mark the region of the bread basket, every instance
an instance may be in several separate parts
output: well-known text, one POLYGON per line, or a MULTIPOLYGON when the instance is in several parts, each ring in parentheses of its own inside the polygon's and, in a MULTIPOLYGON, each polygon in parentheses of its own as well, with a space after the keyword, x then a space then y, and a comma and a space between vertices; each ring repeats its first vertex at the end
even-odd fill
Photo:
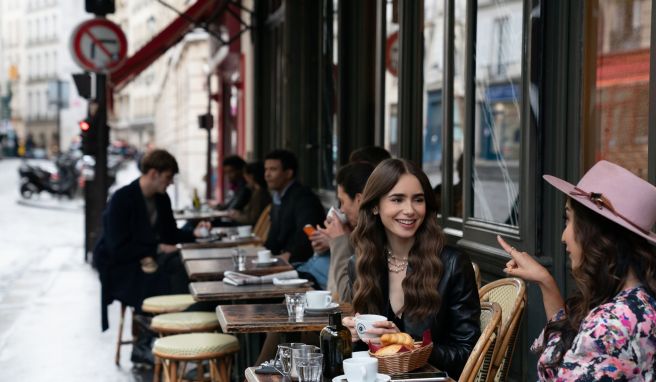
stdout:
POLYGON ((381 356, 376 356, 373 352, 369 351, 369 355, 378 359, 378 372, 389 375, 409 372, 424 366, 427 362, 431 353, 433 346, 432 342, 422 346, 422 342, 416 342, 415 346, 420 345, 413 350, 394 354, 381 356))

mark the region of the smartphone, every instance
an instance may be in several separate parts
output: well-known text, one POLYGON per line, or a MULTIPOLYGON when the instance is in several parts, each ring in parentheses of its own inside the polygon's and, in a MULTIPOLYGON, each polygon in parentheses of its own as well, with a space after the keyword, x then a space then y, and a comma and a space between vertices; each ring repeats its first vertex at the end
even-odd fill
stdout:
POLYGON ((311 225, 308 224, 303 227, 303 230, 308 237, 315 233, 316 232, 315 228, 311 225))
POLYGON ((407 373, 403 373, 391 375, 391 381, 417 382, 430 381, 448 381, 448 375, 446 372, 438 371, 436 372, 423 372, 407 373))

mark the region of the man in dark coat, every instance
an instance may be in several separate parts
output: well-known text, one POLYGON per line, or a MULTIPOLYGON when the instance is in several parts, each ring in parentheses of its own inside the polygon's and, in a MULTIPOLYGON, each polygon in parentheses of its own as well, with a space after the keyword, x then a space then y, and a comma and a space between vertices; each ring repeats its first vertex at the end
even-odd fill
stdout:
POLYGON ((178 166, 174 157, 165 150, 153 150, 142 159, 141 167, 142 175, 130 184, 115 192, 103 213, 103 232, 94 249, 94 264, 98 269, 101 283, 102 329, 108 329, 107 306, 115 299, 135 308, 136 313, 140 313, 142 301, 146 297, 165 294, 188 293, 188 280, 176 247, 177 243, 194 241, 196 237, 201 236, 201 230, 209 228, 209 223, 201 222, 193 232, 178 229, 172 212, 170 199, 166 192, 167 187, 173 183, 173 177, 178 171, 178 166))
POLYGON ((296 179, 298 163, 295 155, 287 150, 274 150, 265 157, 265 178, 268 187, 272 194, 272 206, 270 214, 271 224, 265 246, 273 252, 292 262, 305 262, 312 256, 313 251, 310 241, 302 229, 307 224, 314 226, 324 221, 325 212, 319 199, 310 188, 304 186, 296 179))

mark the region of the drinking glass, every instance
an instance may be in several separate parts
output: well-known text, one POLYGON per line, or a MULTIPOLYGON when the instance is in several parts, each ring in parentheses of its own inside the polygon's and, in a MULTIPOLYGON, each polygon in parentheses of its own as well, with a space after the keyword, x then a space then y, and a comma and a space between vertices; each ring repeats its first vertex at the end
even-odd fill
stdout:
POLYGON ((302 293, 297 293, 293 294, 286 294, 285 297, 288 314, 289 317, 293 317, 297 321, 301 321, 303 320, 306 301, 306 296, 302 293))
POLYGON ((242 271, 246 269, 246 255, 244 250, 240 248, 234 249, 232 256, 233 262, 233 263, 236 269, 242 271))
POLYGON ((298 376, 300 382, 321 382, 323 354, 319 353, 309 353, 293 357, 295 360, 296 369, 298 376))
POLYGON ((289 377, 292 369, 292 346, 297 345, 305 345, 301 343, 282 343, 284 344, 279 344, 274 363, 274 368, 285 377, 289 377))
POLYGON ((293 380, 299 377, 299 372, 297 366, 297 358, 305 356, 309 354, 321 353, 321 349, 319 347, 312 345, 308 345, 301 343, 294 343, 292 346, 292 355, 291 376, 293 380))

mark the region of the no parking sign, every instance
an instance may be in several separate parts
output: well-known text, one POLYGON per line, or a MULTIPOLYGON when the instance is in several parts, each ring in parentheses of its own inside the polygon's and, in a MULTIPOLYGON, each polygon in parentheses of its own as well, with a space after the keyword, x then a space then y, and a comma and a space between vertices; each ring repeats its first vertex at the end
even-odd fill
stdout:
POLYGON ((127 41, 125 35, 118 25, 104 18, 95 18, 81 23, 74 31, 71 37, 70 47, 73 58, 80 67, 88 71, 99 72, 108 72, 118 67, 122 63, 126 56, 127 50, 127 41))

